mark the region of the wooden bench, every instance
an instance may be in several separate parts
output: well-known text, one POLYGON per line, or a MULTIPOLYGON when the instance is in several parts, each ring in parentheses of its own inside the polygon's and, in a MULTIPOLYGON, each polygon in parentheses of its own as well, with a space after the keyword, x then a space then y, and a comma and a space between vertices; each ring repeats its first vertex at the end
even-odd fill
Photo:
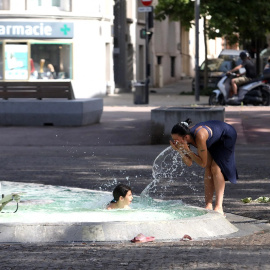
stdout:
POLYGON ((40 100, 46 98, 63 98, 71 100, 75 99, 71 81, 45 81, 27 81, 26 82, 10 81, 0 82, 0 98, 7 100, 11 98, 34 98, 40 100))

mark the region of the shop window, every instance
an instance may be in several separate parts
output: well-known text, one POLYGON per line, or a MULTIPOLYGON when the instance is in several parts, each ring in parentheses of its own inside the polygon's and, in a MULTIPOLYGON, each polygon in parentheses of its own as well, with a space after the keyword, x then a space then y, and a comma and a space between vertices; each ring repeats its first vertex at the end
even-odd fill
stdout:
POLYGON ((8 80, 28 80, 28 50, 28 46, 26 42, 22 42, 20 43, 6 43, 4 48, 5 54, 5 59, 4 63, 5 71, 5 79, 8 80))
POLYGON ((45 11, 65 11, 70 12, 71 10, 71 0, 27 0, 27 8, 25 9, 32 11, 40 10, 45 11))
POLYGON ((56 43, 58 44, 49 44, 43 43, 33 44, 32 42, 31 46, 30 67, 31 73, 30 78, 31 80, 40 79, 72 79, 72 45, 70 44, 56 43))
POLYGON ((3 45, 4 44, 0 43, 0 80, 3 80, 3 65, 4 61, 3 56, 3 45))
POLYGON ((37 80, 60 79, 72 79, 72 44, 68 43, 46 43, 38 42, 34 43, 24 42, 9 42, 5 43, 0 43, 0 80, 37 80))
POLYGON ((10 0, 0 0, 0 10, 9 10, 10 8, 10 0))

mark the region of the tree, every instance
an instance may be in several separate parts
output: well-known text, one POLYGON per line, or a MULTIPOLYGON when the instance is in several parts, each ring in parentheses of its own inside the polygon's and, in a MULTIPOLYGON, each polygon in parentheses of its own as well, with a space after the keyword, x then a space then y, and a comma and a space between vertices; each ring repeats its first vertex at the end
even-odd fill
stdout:
MULTIPOLYGON (((270 30, 270 16, 269 12, 270 6, 270 1, 266 0, 249 1, 243 0, 226 1, 222 0, 223 1, 213 1, 209 5, 208 10, 212 17, 209 26, 211 28, 220 30, 220 35, 224 36, 231 43, 239 42, 243 47, 251 53, 251 56, 255 51, 257 62, 257 71, 260 72, 260 58, 259 54, 265 45, 266 35, 270 30), (221 13, 216 11, 221 10, 221 13)), ((214 31, 209 31, 209 37, 212 38, 217 36, 214 31)))
MULTIPOLYGON (((208 34, 208 38, 225 37, 228 42, 232 44, 238 42, 251 52, 254 50, 256 54, 258 72, 259 70, 259 52, 264 48, 265 36, 270 30, 270 0, 221 0, 217 1, 207 0, 200 0, 200 10, 201 18, 211 14, 211 19, 205 26, 205 38, 208 34)), ((155 10, 156 18, 162 20, 167 16, 172 20, 177 21, 181 21, 181 24, 187 28, 192 26, 194 19, 194 2, 189 0, 159 0, 155 10)))

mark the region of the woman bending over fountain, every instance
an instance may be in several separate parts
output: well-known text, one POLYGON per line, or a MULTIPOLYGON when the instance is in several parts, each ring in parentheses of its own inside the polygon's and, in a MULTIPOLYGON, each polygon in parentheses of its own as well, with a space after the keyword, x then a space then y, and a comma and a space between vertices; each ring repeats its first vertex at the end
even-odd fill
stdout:
POLYGON ((131 188, 129 186, 122 184, 120 184, 116 186, 113 191, 113 195, 114 199, 108 204, 106 208, 109 210, 114 209, 123 208, 127 209, 131 208, 129 206, 131 203, 133 199, 131 188))
POLYGON ((177 124, 172 128, 171 135, 173 140, 170 143, 173 149, 179 152, 183 161, 187 166, 191 166, 193 161, 205 169, 204 182, 206 210, 207 209, 213 210, 213 197, 215 192, 216 197, 214 210, 222 214, 223 214, 223 198, 225 187, 225 180, 228 180, 233 183, 236 183, 238 176, 235 163, 235 155, 234 151, 237 134, 234 128, 225 122, 213 120, 199 123, 189 129, 191 121, 189 118, 183 122, 177 124), (190 150, 190 145, 193 145, 197 150, 197 154, 190 150))

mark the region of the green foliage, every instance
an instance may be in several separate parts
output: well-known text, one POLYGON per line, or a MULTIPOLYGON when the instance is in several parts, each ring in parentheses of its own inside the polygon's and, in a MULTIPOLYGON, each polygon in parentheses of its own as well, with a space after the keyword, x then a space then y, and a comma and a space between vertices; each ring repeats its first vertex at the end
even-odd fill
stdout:
MULTIPOLYGON (((209 38, 224 36, 232 43, 249 39, 261 39, 268 32, 270 32, 270 0, 211 0, 200 0, 200 12, 201 16, 211 15, 211 20, 208 21, 206 32, 209 38), (216 31, 218 28, 219 32, 216 31)), ((167 17, 174 21, 181 21, 182 26, 189 28, 192 26, 194 19, 194 1, 186 0, 159 0, 158 4, 155 9, 156 19, 163 20, 167 17)))
MULTIPOLYGON (((270 1, 268 0, 200 0, 200 16, 205 19, 209 16, 211 16, 210 20, 204 20, 204 39, 213 39, 217 37, 225 37, 230 44, 236 44, 237 42, 254 55, 255 51, 257 59, 256 64, 257 72, 260 73, 260 59, 259 54, 266 44, 266 34, 270 32, 270 1)), ((155 9, 156 19, 163 20, 167 18, 174 21, 180 21, 182 26, 188 30, 194 23, 195 18, 195 2, 190 0, 159 0, 158 4, 155 9)), ((207 56, 207 48, 205 48, 205 59, 207 56)), ((206 41, 204 46, 207 46, 206 41)))
MULTIPOLYGON (((269 25, 270 17, 269 11, 270 7, 270 1, 263 0, 253 1, 239 0, 229 1, 220 1, 213 1, 208 10, 212 17, 209 23, 209 28, 215 29, 219 29, 220 31, 219 35, 225 36, 230 42, 230 43, 234 43, 238 41, 242 42, 247 39, 257 39, 255 40, 262 39, 265 35, 270 29, 270 23, 269 25), (220 12, 216 11, 220 10, 220 12)), ((213 38, 217 36, 215 32, 211 32, 210 38, 213 38)))
POLYGON ((194 2, 192 2, 188 0, 159 0, 158 4, 155 8, 155 19, 160 20, 165 20, 168 16, 170 20, 175 21, 181 21, 182 25, 187 28, 191 28, 192 22, 194 18, 194 2))

